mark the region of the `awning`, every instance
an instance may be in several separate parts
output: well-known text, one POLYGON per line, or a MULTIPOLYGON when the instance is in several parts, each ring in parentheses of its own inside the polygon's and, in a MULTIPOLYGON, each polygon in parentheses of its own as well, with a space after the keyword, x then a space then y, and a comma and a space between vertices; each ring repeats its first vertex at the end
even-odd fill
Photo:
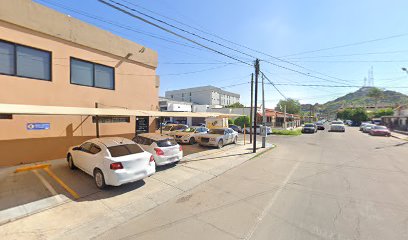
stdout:
POLYGON ((33 105, 9 104, 0 104, 0 113, 3 114, 28 115, 63 115, 92 116, 137 116, 160 117, 223 117, 228 118, 242 116, 238 114, 230 114, 211 112, 162 112, 158 111, 136 110, 120 108, 94 108, 72 107, 55 106, 33 105))

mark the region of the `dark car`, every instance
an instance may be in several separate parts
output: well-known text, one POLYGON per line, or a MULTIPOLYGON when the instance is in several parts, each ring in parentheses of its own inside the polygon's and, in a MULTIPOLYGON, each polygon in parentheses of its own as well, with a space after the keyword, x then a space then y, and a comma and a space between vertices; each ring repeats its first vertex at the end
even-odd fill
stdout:
POLYGON ((241 127, 236 125, 230 124, 229 127, 235 131, 240 133, 241 131, 241 127))
POLYGON ((318 122, 316 123, 317 129, 318 130, 325 130, 324 124, 320 122, 318 122))
POLYGON ((303 132, 301 133, 313 133, 317 132, 317 128, 315 124, 311 123, 308 123, 303 126, 301 131, 303 132))

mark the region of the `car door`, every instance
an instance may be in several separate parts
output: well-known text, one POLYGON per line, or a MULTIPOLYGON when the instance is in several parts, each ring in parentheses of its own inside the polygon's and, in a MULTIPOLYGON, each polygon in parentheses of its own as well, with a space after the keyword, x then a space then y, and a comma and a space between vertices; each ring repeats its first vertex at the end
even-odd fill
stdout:
POLYGON ((101 148, 97 145, 92 143, 90 148, 89 151, 85 152, 86 156, 86 157, 83 163, 84 165, 84 171, 92 175, 95 168, 96 167, 102 168, 100 166, 102 162, 103 158, 101 151, 101 148))
POLYGON ((232 141, 232 133, 230 129, 226 129, 225 132, 225 134, 224 134, 226 137, 226 143, 231 143, 232 141))
POLYGON ((89 152, 90 149, 92 145, 92 143, 88 142, 84 142, 78 149, 78 150, 73 151, 73 157, 72 155, 75 164, 77 167, 85 171, 85 167, 88 155, 87 152, 89 152))

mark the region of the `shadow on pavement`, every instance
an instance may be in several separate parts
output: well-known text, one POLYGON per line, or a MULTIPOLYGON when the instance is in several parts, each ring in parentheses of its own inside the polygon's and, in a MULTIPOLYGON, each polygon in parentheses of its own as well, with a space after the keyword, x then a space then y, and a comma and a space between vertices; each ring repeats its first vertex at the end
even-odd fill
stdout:
POLYGON ((190 162, 203 161, 217 159, 222 158, 234 156, 241 156, 245 155, 252 154, 252 152, 246 152, 248 153, 232 154, 226 155, 214 157, 201 158, 189 160, 183 161, 179 163, 181 164, 190 162))

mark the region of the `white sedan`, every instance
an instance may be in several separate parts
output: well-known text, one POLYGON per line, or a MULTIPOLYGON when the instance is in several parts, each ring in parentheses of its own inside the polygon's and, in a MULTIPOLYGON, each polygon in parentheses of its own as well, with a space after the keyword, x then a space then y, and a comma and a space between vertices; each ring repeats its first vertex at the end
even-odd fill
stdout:
POLYGON ((329 130, 331 132, 345 132, 345 126, 343 122, 341 121, 332 121, 329 130))
POLYGON ((75 169, 77 167, 92 176, 93 176, 97 187, 101 189, 107 185, 118 186, 127 183, 137 181, 152 175, 155 173, 156 169, 155 163, 153 155, 145 151, 137 144, 129 139, 117 137, 108 137, 104 138, 97 138, 89 140, 79 146, 71 147, 67 154, 67 158, 68 164, 71 169, 75 169))

